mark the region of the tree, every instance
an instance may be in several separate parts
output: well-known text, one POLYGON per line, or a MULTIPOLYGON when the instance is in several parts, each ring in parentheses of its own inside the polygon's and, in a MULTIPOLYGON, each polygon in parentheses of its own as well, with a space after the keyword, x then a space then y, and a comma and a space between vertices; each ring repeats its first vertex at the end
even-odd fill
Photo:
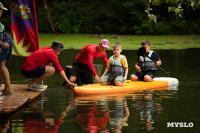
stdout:
POLYGON ((46 0, 43 0, 43 4, 46 11, 47 17, 51 27, 52 32, 55 33, 55 30, 53 22, 51 16, 50 12, 48 8, 48 5, 46 0))
POLYGON ((145 0, 146 6, 145 13, 146 11, 149 21, 154 21, 156 24, 157 20, 157 16, 149 12, 153 10, 151 7, 152 6, 158 6, 164 3, 168 3, 169 4, 168 11, 169 12, 174 12, 177 16, 182 17, 182 13, 184 9, 182 7, 183 3, 184 4, 188 6, 191 6, 193 9, 198 8, 199 8, 200 4, 200 0, 145 0))

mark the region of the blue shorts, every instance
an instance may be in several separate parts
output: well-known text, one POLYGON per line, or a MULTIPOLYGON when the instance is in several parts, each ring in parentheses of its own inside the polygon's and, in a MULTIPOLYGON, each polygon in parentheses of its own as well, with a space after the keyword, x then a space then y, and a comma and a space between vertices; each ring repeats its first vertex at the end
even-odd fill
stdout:
POLYGON ((23 75, 24 76, 27 78, 34 78, 39 77, 45 74, 45 66, 39 66, 37 67, 33 70, 32 71, 22 70, 21 68, 21 72, 23 75))
POLYGON ((2 46, 1 50, 2 48, 2 52, 1 61, 3 61, 9 59, 10 60, 11 59, 11 55, 13 46, 13 42, 12 39, 9 34, 5 33, 6 37, 6 39, 5 43, 9 43, 9 48, 3 48, 2 46))
POLYGON ((154 70, 148 70, 150 71, 147 71, 137 72, 133 74, 136 75, 138 78, 138 80, 143 81, 144 81, 144 77, 145 75, 149 75, 152 79, 155 77, 156 71, 154 70))

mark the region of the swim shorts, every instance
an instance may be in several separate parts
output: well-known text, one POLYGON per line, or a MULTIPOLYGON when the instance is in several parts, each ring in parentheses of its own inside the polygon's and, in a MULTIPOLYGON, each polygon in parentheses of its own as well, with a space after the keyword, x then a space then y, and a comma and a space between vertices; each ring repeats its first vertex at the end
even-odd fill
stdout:
POLYGON ((70 74, 70 76, 75 76, 76 78, 80 77, 81 83, 86 84, 92 84, 93 82, 93 77, 88 65, 86 64, 84 64, 76 60, 74 60, 72 68, 70 74))
POLYGON ((136 75, 138 78, 138 80, 143 81, 144 81, 144 77, 145 75, 149 75, 152 79, 155 77, 156 71, 154 70, 149 70, 147 71, 137 72, 133 74, 136 75))
POLYGON ((24 70, 21 69, 21 73, 27 78, 34 78, 39 77, 45 74, 45 66, 40 66, 36 67, 34 70, 30 71, 24 70))

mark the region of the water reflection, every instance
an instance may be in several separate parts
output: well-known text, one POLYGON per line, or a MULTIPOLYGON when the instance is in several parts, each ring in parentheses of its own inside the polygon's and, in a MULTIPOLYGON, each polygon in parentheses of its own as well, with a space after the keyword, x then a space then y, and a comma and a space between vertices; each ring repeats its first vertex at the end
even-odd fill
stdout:
POLYGON ((134 98, 132 99, 135 103, 136 110, 139 111, 140 117, 141 128, 149 131, 153 129, 154 128, 153 124, 156 123, 156 119, 158 119, 159 115, 159 113, 161 113, 163 108, 162 108, 161 104, 162 100, 161 98, 158 98, 159 95, 155 95, 155 93, 151 91, 145 91, 141 94, 143 95, 134 95, 134 98), (157 96, 157 98, 155 97, 157 96))
MULTIPOLYGON (((41 108, 42 107, 37 105, 39 104, 34 104, 31 108, 31 110, 38 110, 33 112, 32 111, 25 113, 24 112, 20 119, 23 120, 23 132, 29 133, 40 132, 45 132, 43 133, 52 132, 58 132, 59 128, 59 127, 62 123, 62 121, 63 115, 59 114, 57 115, 54 113, 53 112, 40 110, 41 108)), ((13 126, 12 130, 16 131, 19 130, 18 126, 16 126, 17 122, 13 121, 12 128, 13 126), (14 124, 16 125, 13 125, 14 124)))
POLYGON ((127 103, 127 99, 126 101, 125 96, 115 96, 111 98, 114 100, 108 101, 108 115, 109 123, 111 126, 111 130, 116 133, 121 133, 122 131, 123 126, 128 126, 128 119, 130 114, 129 109, 127 103))
POLYGON ((0 133, 12 132, 17 133, 34 133, 38 132, 47 133, 54 132, 58 132, 59 128, 59 127, 62 123, 62 120, 65 115, 61 114, 57 115, 55 113, 42 110, 41 106, 38 105, 38 103, 34 103, 29 109, 24 112, 23 113, 20 117, 18 115, 14 120, 13 118, 9 116, 1 117, 0 129, 0 133))
POLYGON ((89 104, 92 104, 90 105, 86 105, 83 107, 82 105, 78 105, 76 111, 77 109, 77 119, 76 123, 79 124, 85 128, 85 131, 92 132, 90 133, 101 132, 105 132, 107 131, 106 127, 107 123, 107 114, 106 109, 101 107, 101 108, 96 107, 97 105, 97 103, 95 102, 89 104))
POLYGON ((176 94, 177 89, 172 91, 166 90, 146 91, 128 94, 120 94, 98 95, 94 95, 75 97, 75 101, 77 113, 77 119, 76 124, 80 124, 85 130, 89 132, 108 132, 121 133, 124 127, 128 127, 129 125, 130 109, 131 107, 131 112, 135 112, 132 110, 136 110, 138 116, 135 116, 137 114, 131 114, 139 119, 135 126, 141 129, 149 131, 155 128, 154 124, 155 125, 159 123, 156 122, 159 120, 159 114, 161 114, 163 109, 162 104, 163 99, 172 97, 172 95, 176 94), (126 102, 131 102, 131 105, 130 105, 126 102))
MULTIPOLYGON (((163 61, 163 67, 167 68, 171 72, 171 76, 179 79, 180 83, 179 90, 176 89, 172 90, 162 90, 138 92, 127 94, 112 95, 80 96, 73 97, 70 92, 65 92, 67 91, 60 87, 63 81, 56 74, 51 78, 44 82, 50 86, 45 93, 46 100, 41 102, 44 104, 42 106, 40 102, 36 102, 35 105, 28 107, 28 109, 17 114, 5 117, 0 116, 0 132, 5 132, 9 133, 16 132, 31 132, 34 128, 41 130, 43 129, 49 132, 75 132, 125 132, 129 133, 136 132, 152 131, 159 132, 175 132, 179 133, 182 129, 185 132, 191 132, 199 129, 200 125, 199 109, 200 99, 199 90, 200 84, 199 71, 200 73, 199 51, 200 49, 190 49, 186 50, 162 50, 158 51, 163 61), (181 121, 185 122, 190 121, 195 123, 196 128, 166 128, 166 122, 181 121), (87 113, 88 118, 91 114, 91 119, 87 118, 86 121, 84 117, 87 113), (95 126, 94 130, 87 125, 95 126), (91 120, 93 124, 85 123, 91 120)), ((7 63, 8 68, 11 72, 11 81, 14 83, 28 83, 20 73, 20 68, 24 58, 14 57, 13 55, 13 60, 7 63), (14 63, 16 67, 12 67, 14 63)), ((75 56, 77 51, 70 50, 59 57, 63 68, 72 63, 73 59, 70 55, 75 56)), ((133 71, 134 73, 135 51, 125 51, 130 67, 130 75, 133 71)), ((158 71, 157 76, 165 76, 162 71, 158 71)), ((101 60, 96 60, 95 64, 102 64, 101 60)), ((108 51, 108 56, 112 54, 112 51, 108 51)))
POLYGON ((10 126, 10 117, 6 116, 8 117, 4 116, 0 116, 0 121, 1 119, 0 124, 0 133, 5 133, 9 130, 10 126))
POLYGON ((156 126, 159 122, 159 115, 162 114, 163 109, 162 104, 162 100, 168 98, 172 98, 173 96, 179 90, 158 90, 154 91, 145 91, 126 94, 118 94, 96 95, 75 96, 72 94, 66 93, 65 96, 59 98, 65 98, 64 103, 58 101, 54 103, 49 105, 50 99, 48 99, 44 96, 38 101, 34 103, 20 115, 7 117, 1 117, 0 128, 0 133, 13 132, 18 132, 27 133, 40 132, 44 133, 55 132, 62 132, 61 126, 68 131, 69 127, 72 128, 72 132, 83 132, 82 129, 86 132, 94 133, 99 132, 104 133, 108 133, 112 132, 116 133, 120 133, 128 127, 133 129, 132 127, 137 127, 137 129, 150 131, 156 128, 156 126), (49 107, 50 106, 58 107, 57 109, 53 110, 45 105, 47 101, 49 107), (62 103, 62 107, 58 106, 62 103), (78 130, 74 128, 79 127, 78 130), (129 117, 132 115, 131 120, 129 117), (134 126, 133 125, 133 119, 134 121, 134 126))
POLYGON ((77 123, 84 127, 85 131, 92 132, 99 132, 106 133, 110 131, 110 130, 114 132, 120 133, 123 126, 128 126, 127 122, 128 120, 129 112, 125 97, 125 94, 120 94, 116 95, 110 94, 112 95, 95 95, 80 97, 76 97, 77 113, 77 123), (110 129, 108 129, 108 125, 110 125, 110 129))
MULTIPOLYGON (((57 104, 53 105, 53 109, 51 104, 51 109, 49 109, 49 103, 47 106, 46 103, 51 102, 53 102, 49 99, 44 95, 35 101, 25 109, 18 112, 15 112, 10 115, 0 115, 0 133, 14 132, 15 133, 35 133, 39 132, 44 133, 57 133, 59 130, 59 126, 63 124, 63 120, 67 115, 68 110, 69 112, 69 108, 73 99, 73 94, 71 90, 70 92, 72 93, 66 93, 68 94, 65 98, 61 96, 64 100, 65 102, 62 101, 62 110, 59 109, 59 100, 54 100, 57 104), (20 115, 17 115, 21 112, 24 112, 20 115)), ((53 94, 59 94, 57 93, 59 92, 55 93, 53 94)), ((64 93, 65 96, 67 94, 65 93, 64 93)))

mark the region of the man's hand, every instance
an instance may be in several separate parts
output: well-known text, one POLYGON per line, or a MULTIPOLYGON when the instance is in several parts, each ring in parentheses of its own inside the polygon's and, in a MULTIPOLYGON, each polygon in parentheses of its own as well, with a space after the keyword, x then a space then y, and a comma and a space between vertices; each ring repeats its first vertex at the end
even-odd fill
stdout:
POLYGON ((69 87, 72 89, 75 87, 77 87, 77 84, 75 83, 70 83, 72 82, 68 83, 69 87))
POLYGON ((100 77, 99 79, 98 75, 95 75, 95 80, 97 83, 100 82, 100 77))

